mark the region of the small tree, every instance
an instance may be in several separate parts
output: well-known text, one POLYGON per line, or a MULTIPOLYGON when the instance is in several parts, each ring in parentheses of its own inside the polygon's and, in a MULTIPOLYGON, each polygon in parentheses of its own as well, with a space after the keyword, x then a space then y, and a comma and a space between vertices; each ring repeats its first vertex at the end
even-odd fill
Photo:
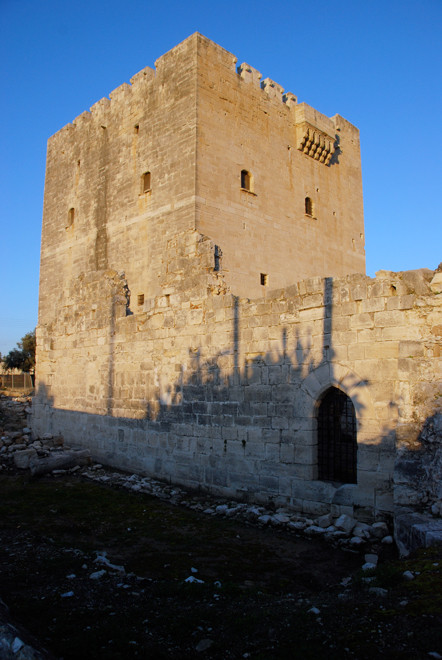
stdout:
POLYGON ((26 372, 33 371, 35 366, 35 348, 36 344, 35 335, 35 330, 28 333, 22 338, 20 342, 17 342, 17 348, 12 350, 3 358, 3 362, 7 369, 12 369, 16 368, 26 372))

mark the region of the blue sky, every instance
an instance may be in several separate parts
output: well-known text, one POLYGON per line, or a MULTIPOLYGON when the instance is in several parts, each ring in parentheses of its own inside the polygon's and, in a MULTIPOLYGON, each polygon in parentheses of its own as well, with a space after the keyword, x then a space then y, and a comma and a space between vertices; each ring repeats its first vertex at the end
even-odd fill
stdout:
POLYGON ((442 259, 442 221, 441 217, 442 155, 439 136, 442 102, 442 0, 309 0, 241 2, 195 1, 99 0, 0 0, 0 38, 1 86, 0 121, 1 269, 0 306, 0 352, 5 354, 37 323, 39 256, 47 138, 111 91, 197 30, 236 55, 239 63, 245 61, 326 115, 340 114, 360 128, 364 193, 367 271, 372 277, 378 269, 403 270, 423 267, 436 268, 442 259))

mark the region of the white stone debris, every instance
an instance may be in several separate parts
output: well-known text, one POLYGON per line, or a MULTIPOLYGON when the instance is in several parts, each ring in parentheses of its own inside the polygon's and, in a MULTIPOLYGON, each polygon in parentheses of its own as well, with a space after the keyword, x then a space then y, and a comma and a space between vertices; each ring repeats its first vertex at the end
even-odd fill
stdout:
POLYGON ((349 542, 352 547, 358 547, 365 544, 366 540, 358 536, 352 536, 354 537, 350 538, 350 542, 349 542))
POLYGON ((259 522, 264 525, 266 525, 272 520, 272 516, 268 515, 269 514, 264 514, 258 518, 258 522, 259 522))
POLYGON ((97 556, 93 563, 99 563, 103 564, 108 568, 115 571, 122 573, 126 572, 124 567, 119 565, 112 564, 107 558, 107 553, 104 551, 97 551, 96 554, 97 556))
POLYGON ((185 579, 184 582, 189 583, 193 583, 204 584, 204 581, 199 579, 192 575, 185 579))
POLYGON ((356 520, 345 514, 343 514, 334 522, 334 526, 339 530, 345 531, 346 533, 350 534, 356 524, 356 520))
POLYGON ((324 528, 328 528, 333 525, 333 518, 330 514, 326 514, 322 516, 321 516, 317 519, 315 524, 320 527, 324 528))
POLYGON ((209 639, 203 639, 196 645, 195 650, 198 652, 202 652, 208 650, 213 644, 213 640, 209 639))
POLYGON ((129 476, 92 465, 81 470, 81 475, 91 480, 110 483, 131 490, 137 490, 140 485, 143 492, 148 492, 162 499, 211 515, 235 518, 263 526, 269 525, 283 527, 296 533, 303 533, 308 536, 321 536, 335 545, 351 548, 357 548, 363 545, 353 538, 358 535, 365 541, 378 540, 370 534, 372 526, 359 522, 344 513, 336 519, 330 514, 314 519, 304 517, 298 513, 292 513, 282 509, 273 512, 265 507, 242 503, 221 501, 215 502, 193 500, 185 490, 178 487, 171 487, 148 477, 144 477, 134 474, 129 476), (321 526, 330 522, 335 523, 325 527, 321 526))
POLYGON ((373 553, 368 553, 364 555, 365 562, 373 564, 375 566, 377 566, 378 560, 378 555, 373 553))
POLYGON ((322 527, 316 525, 313 525, 309 526, 304 529, 304 533, 309 536, 320 536, 325 534, 326 530, 322 527))
POLYGON ((24 643, 20 638, 16 637, 15 638, 11 646, 11 649, 14 654, 16 654, 24 647, 24 643))
POLYGON ((290 522, 290 518, 288 515, 281 513, 277 513, 272 517, 272 521, 278 524, 285 524, 289 522, 290 522))
POLYGON ((385 545, 389 545, 393 544, 393 537, 390 535, 388 535, 381 539, 381 543, 385 545))
POLYGON ((93 580, 98 580, 102 578, 107 572, 105 569, 102 569, 102 570, 91 573, 89 577, 93 580))
POLYGON ((353 536, 356 536, 362 538, 369 539, 370 537, 370 525, 358 521, 352 531, 353 536))
POLYGON ((308 610, 308 613, 312 613, 313 614, 318 615, 320 614, 320 610, 317 607, 313 606, 308 610))

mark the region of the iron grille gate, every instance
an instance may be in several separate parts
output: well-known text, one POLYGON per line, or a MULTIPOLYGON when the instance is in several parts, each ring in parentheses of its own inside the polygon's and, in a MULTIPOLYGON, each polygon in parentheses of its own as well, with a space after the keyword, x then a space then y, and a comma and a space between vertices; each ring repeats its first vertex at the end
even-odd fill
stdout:
POLYGON ((344 483, 357 483, 357 447, 355 410, 351 399, 343 392, 336 388, 330 388, 324 397, 320 405, 318 415, 318 476, 320 480, 329 481, 336 481, 344 483))

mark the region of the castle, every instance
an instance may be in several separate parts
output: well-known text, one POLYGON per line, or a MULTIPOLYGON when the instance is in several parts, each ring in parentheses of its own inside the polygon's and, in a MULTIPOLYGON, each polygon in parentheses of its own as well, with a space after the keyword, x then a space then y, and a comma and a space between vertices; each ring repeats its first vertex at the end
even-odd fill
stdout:
POLYGON ((37 331, 37 388, 32 419, 34 433, 59 432, 72 444, 87 446, 101 462, 191 487, 235 497, 287 506, 311 515, 348 513, 362 520, 391 516, 396 506, 437 506, 441 495, 406 476, 403 456, 419 446, 421 430, 437 412, 440 399, 441 274, 426 269, 401 273, 380 272, 375 279, 366 278, 359 131, 339 115, 329 118, 307 105, 245 63, 237 67, 234 55, 197 33, 158 59, 153 70, 147 67, 52 137, 48 144, 41 257, 39 319, 37 331))

